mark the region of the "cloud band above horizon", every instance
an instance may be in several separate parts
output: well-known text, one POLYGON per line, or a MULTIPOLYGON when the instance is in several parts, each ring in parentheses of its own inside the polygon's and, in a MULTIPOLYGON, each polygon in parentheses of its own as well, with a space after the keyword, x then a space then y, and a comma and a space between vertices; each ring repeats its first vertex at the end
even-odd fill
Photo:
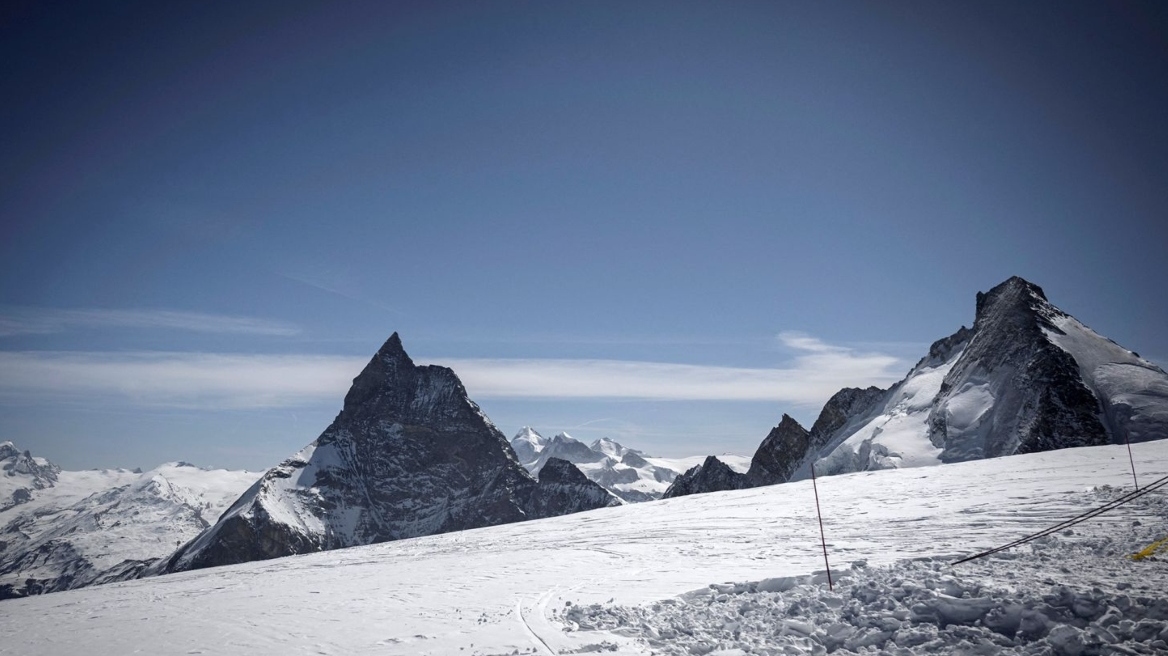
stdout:
MULTIPOLYGON (((208 354, 171 352, 110 353, 21 351, 0 353, 0 403, 67 402, 87 403, 117 401, 141 406, 214 409, 257 409, 341 401, 353 377, 366 365, 366 358, 320 355, 208 354)), ((783 368, 754 368, 600 359, 512 359, 438 358, 418 360, 453 368, 473 399, 632 399, 674 401, 766 401, 805 404, 821 403, 844 386, 886 385, 899 378, 901 361, 889 355, 857 353, 845 348, 829 346, 809 337, 780 338, 785 344, 801 353, 783 368)))
POLYGON ((0 337, 53 334, 71 331, 118 328, 155 329, 221 334, 242 334, 268 336, 296 336, 302 332, 299 327, 283 322, 248 317, 169 310, 143 309, 104 309, 96 308, 74 309, 7 306, 0 308, 0 337))

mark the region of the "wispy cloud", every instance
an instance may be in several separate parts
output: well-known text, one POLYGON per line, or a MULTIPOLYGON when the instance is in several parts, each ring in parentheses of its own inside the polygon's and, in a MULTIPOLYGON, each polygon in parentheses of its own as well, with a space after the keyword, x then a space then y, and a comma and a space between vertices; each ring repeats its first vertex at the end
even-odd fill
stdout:
POLYGON ((779 333, 777 337, 781 343, 789 348, 799 351, 818 353, 845 353, 851 351, 848 348, 825 343, 820 339, 798 331, 785 331, 779 333))
POLYGON ((456 370, 471 394, 484 398, 622 398, 655 400, 716 400, 789 402, 798 404, 822 402, 843 386, 885 385, 899 378, 892 368, 900 362, 896 358, 880 355, 857 355, 841 352, 800 357, 788 368, 750 368, 609 360, 507 359, 448 359, 435 361, 456 370))
POLYGON ((112 399, 144 406, 215 409, 248 409, 292 406, 327 400, 340 402, 352 379, 366 363, 366 359, 349 357, 164 353, 0 352, 0 397, 10 402, 57 400, 98 403, 112 399))
MULTIPOLYGON (((796 353, 786 367, 753 368, 599 359, 499 359, 437 358, 421 360, 454 368, 474 399, 633 399, 675 401, 763 401, 797 404, 820 404, 843 386, 887 385, 899 378, 902 362, 895 357, 828 345, 807 336, 785 337, 785 341, 796 353)), ((136 404, 193 408, 259 408, 297 405, 310 402, 340 402, 352 379, 365 366, 366 358, 344 356, 148 353, 0 352, 0 400, 59 398, 94 401, 113 397, 136 404)))
POLYGON ((111 328, 138 328, 180 330, 194 332, 244 334, 275 336, 296 336, 302 331, 292 324, 248 317, 165 310, 121 309, 64 309, 13 307, 0 307, 0 336, 61 333, 76 330, 111 328))

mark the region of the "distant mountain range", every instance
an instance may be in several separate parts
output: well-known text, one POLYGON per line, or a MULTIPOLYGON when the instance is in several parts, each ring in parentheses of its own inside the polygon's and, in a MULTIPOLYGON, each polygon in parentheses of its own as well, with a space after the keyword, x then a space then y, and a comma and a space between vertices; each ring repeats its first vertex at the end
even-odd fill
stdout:
POLYGON ((809 431, 786 414, 760 444, 745 475, 712 464, 694 468, 675 480, 665 497, 767 485, 810 477, 812 467, 821 475, 877 469, 923 466, 1080 446, 1143 441, 1168 437, 1168 373, 1099 334, 1050 303, 1039 286, 1015 276, 977 297, 974 324, 936 342, 903 380, 889 388, 843 389, 830 399, 809 431))
MULTIPOLYGON (((626 502, 642 502, 661 498, 672 482, 680 475, 702 461, 705 457, 675 458, 660 458, 650 456, 639 450, 628 448, 609 438, 600 438, 588 446, 563 431, 548 440, 530 427, 524 427, 511 439, 511 445, 522 465, 535 476, 551 459, 561 459, 573 463, 586 477, 626 502)), ((746 472, 750 458, 732 455, 719 455, 720 462, 735 471, 746 472)))
POLYGON ((0 599, 44 593, 133 578, 212 524, 222 513, 260 474, 251 471, 204 470, 182 462, 166 464, 146 473, 124 470, 64 471, 47 460, 19 450, 10 442, 0 443, 0 599))

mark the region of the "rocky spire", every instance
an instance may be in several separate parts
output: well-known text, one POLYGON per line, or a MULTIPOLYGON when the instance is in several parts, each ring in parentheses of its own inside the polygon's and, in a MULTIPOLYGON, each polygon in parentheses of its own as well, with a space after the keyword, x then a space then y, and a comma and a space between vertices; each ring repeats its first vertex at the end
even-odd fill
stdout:
POLYGON ((779 424, 771 430, 754 454, 747 477, 752 486, 767 485, 786 481, 810 448, 810 432, 803 428, 795 419, 784 413, 779 424))
POLYGON ((165 566, 169 572, 453 531, 601 507, 615 501, 601 487, 584 479, 561 480, 551 488, 539 485, 520 465, 506 439, 467 395, 455 372, 445 367, 414 365, 394 332, 355 379, 338 416, 314 443, 268 472, 224 514, 220 521, 173 555, 165 566))

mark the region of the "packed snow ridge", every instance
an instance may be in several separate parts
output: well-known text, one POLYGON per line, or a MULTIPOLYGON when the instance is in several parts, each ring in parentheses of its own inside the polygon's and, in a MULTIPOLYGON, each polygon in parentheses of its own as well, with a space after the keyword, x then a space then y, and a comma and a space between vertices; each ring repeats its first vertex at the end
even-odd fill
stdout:
POLYGON ((887 390, 844 388, 830 399, 809 431, 786 415, 759 446, 745 475, 736 475, 718 467, 693 469, 677 479, 665 497, 720 490, 739 489, 808 478, 813 473, 824 475, 879 469, 917 467, 1081 446, 1138 442, 1168 437, 1168 373, 1095 332, 1049 302, 1040 287, 1015 276, 977 297, 974 324, 936 342, 902 380, 887 390))

